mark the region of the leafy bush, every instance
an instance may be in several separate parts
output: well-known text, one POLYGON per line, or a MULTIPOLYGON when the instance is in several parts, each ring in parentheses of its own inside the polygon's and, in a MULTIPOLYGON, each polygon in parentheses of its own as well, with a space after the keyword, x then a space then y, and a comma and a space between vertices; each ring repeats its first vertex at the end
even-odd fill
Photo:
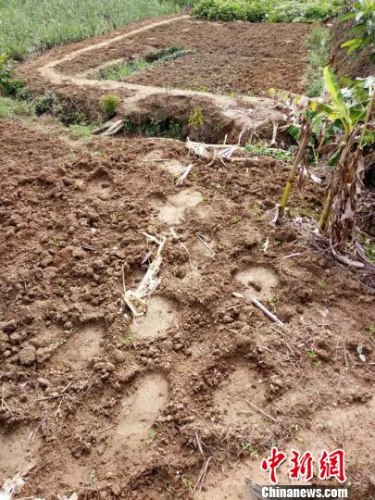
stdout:
POLYGON ((24 89, 24 85, 22 81, 13 79, 13 62, 9 59, 5 53, 0 53, 0 94, 7 96, 13 96, 15 97, 22 93, 24 89))
POLYGON ((102 108, 107 117, 109 118, 113 117, 116 112, 121 101, 119 97, 115 95, 109 94, 102 97, 101 104, 102 108))
POLYGON ((28 115, 30 116, 34 115, 34 109, 33 104, 27 101, 21 101, 13 99, 9 97, 0 97, 0 119, 5 118, 10 119, 16 116, 24 115, 28 115))
POLYGON ((342 44, 342 48, 347 48, 349 54, 357 50, 361 50, 368 46, 373 47, 370 56, 373 62, 375 62, 375 0, 360 0, 355 2, 351 9, 351 12, 343 17, 343 20, 354 20, 355 24, 351 31, 356 37, 349 40, 342 44))
POLYGON ((237 20, 256 22, 268 21, 269 22, 313 22, 323 20, 335 14, 342 4, 342 0, 317 0, 304 2, 300 0, 285 0, 281 2, 275 2, 272 0, 199 0, 193 9, 193 13, 205 19, 226 21, 237 20))

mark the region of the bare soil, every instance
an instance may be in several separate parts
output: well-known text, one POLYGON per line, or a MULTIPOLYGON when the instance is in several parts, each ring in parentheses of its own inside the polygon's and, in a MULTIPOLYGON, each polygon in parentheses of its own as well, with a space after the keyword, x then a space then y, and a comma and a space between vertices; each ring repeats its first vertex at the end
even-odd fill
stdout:
POLYGON ((30 92, 39 96, 52 91, 60 100, 59 105, 65 114, 83 113, 90 121, 99 121, 103 116, 101 98, 107 94, 119 95, 121 102, 117 114, 135 124, 146 121, 167 122, 175 119, 183 128, 183 135, 209 142, 223 141, 225 135, 237 142, 240 132, 244 141, 255 132, 260 137, 271 139, 274 125, 284 120, 283 110, 270 99, 264 97, 271 87, 283 88, 295 92, 303 92, 303 76, 306 65, 305 37, 312 28, 308 25, 294 25, 292 31, 288 25, 254 25, 247 23, 212 23, 199 21, 188 16, 180 16, 139 24, 108 36, 94 38, 81 43, 52 50, 19 66, 17 76, 26 82, 30 92), (99 68, 120 60, 126 61, 142 57, 159 49, 174 46, 180 46, 193 52, 176 60, 154 65, 147 70, 140 71, 122 81, 99 80, 97 76, 99 68), (204 126, 194 128, 189 125, 189 118, 196 109, 202 109, 204 114, 204 126), (294 57, 289 57, 292 49, 294 57))
MULTIPOLYGON (((2 160, 0 220, 1 281, 0 285, 1 321, 0 482, 19 471, 28 472, 21 496, 51 498, 74 491, 82 498, 171 499, 203 498, 210 500, 249 498, 244 479, 267 483, 258 466, 274 443, 283 449, 345 448, 347 454, 349 481, 353 500, 374 499, 374 338, 369 329, 375 322, 374 296, 368 294, 355 276, 321 254, 314 253, 293 227, 272 228, 268 222, 290 167, 277 160, 253 157, 225 167, 219 162, 211 166, 193 158, 194 167, 183 187, 175 187, 175 179, 189 162, 183 142, 160 139, 95 139, 90 142, 69 142, 55 129, 0 122, 2 160), (162 281, 144 319, 134 324, 122 301, 122 266, 126 287, 134 290, 148 267, 147 252, 155 252, 155 245, 147 243, 143 233, 168 236, 161 272, 162 281), (254 293, 287 325, 284 329, 274 325, 249 302, 254 293), (208 474, 200 496, 194 489, 202 467, 210 456, 208 474), (250 401, 274 419, 253 410, 245 401, 250 401), (357 347, 361 345, 367 362, 360 360, 357 347), (171 236, 172 225, 179 239, 171 236)), ((311 214, 319 205, 322 192, 309 183, 290 201, 311 214)))

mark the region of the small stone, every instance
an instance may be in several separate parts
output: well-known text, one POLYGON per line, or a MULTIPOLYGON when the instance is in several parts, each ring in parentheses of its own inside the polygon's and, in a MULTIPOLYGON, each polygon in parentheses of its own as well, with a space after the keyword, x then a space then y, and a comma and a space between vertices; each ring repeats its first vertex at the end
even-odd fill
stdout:
POLYGON ((86 252, 81 248, 75 248, 72 253, 72 256, 76 259, 84 259, 86 256, 86 252))
POLYGON ((22 340, 22 336, 18 333, 12 333, 9 338, 11 343, 11 344, 15 345, 20 344, 22 340))
POLYGON ((233 323, 234 320, 232 316, 228 315, 225 315, 222 320, 222 321, 224 324, 228 324, 233 323))
POLYGON ((173 350, 173 345, 172 341, 168 340, 163 343, 165 350, 169 352, 173 350))
POLYGON ((46 348, 38 348, 36 352, 37 361, 40 363, 44 363, 45 362, 50 358, 52 354, 53 348, 49 347, 44 347, 46 348))
POLYGON ((38 378, 37 380, 39 384, 42 388, 46 388, 46 387, 50 386, 50 382, 47 379, 43 378, 38 378))
POLYGON ((29 366, 35 362, 36 360, 36 350, 34 346, 30 346, 22 349, 19 353, 19 363, 25 366, 29 366))
POLYGON ((16 330, 17 326, 17 324, 15 320, 11 320, 11 321, 4 323, 2 327, 3 332, 8 334, 12 333, 16 330))

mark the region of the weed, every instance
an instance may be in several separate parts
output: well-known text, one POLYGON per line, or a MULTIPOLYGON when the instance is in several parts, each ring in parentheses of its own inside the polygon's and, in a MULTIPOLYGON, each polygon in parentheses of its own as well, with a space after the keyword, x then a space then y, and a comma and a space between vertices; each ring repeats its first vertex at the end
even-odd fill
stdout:
POLYGON ((101 107, 107 118, 112 118, 115 114, 119 106, 121 101, 119 97, 115 95, 110 94, 104 95, 101 100, 101 107))
POLYGON ((38 97, 34 100, 35 111, 38 116, 43 114, 46 113, 53 113, 55 109, 56 100, 55 96, 51 93, 49 92, 45 92, 44 94, 38 97))
POLYGON ((374 336, 375 336, 375 324, 373 324, 369 326, 368 329, 369 333, 374 336))
POLYGON ((85 125, 73 124, 69 126, 69 130, 70 134, 73 139, 90 139, 92 135, 92 131, 93 131, 95 127, 91 125, 85 125))
POLYGON ((129 120, 125 120, 125 133, 131 135, 142 135, 148 137, 166 137, 176 139, 183 139, 183 129, 181 123, 177 121, 169 119, 162 120, 154 119, 149 119, 141 123, 135 123, 129 120))
POLYGON ((253 455, 251 456, 257 455, 258 451, 252 444, 245 440, 242 441, 240 441, 240 445, 242 452, 243 452, 248 455, 253 455))
POLYGON ((147 69, 151 64, 143 59, 137 59, 132 61, 120 63, 105 69, 101 70, 98 75, 98 79, 113 80, 117 81, 127 77, 134 73, 143 69, 147 69))
POLYGON ((363 247, 366 255, 371 262, 375 263, 375 244, 369 239, 367 239, 363 247))
POLYGON ((33 116, 35 112, 33 104, 27 101, 21 101, 7 97, 0 97, 0 119, 5 118, 10 119, 16 116, 33 116))
POLYGON ((312 350, 307 351, 307 355, 313 360, 317 359, 318 357, 318 356, 315 350, 314 349, 310 349, 312 350))
POLYGON ((293 158, 293 153, 289 150, 285 150, 277 148, 267 147, 260 144, 249 144, 244 148, 249 152, 261 156, 271 156, 277 159, 287 162, 291 161, 293 158))
POLYGON ((166 48, 142 58, 122 62, 104 69, 99 72, 97 76, 100 79, 113 80, 117 81, 126 78, 136 72, 147 69, 154 64, 159 64, 176 59, 192 52, 191 50, 186 50, 179 47, 169 47, 171 48, 166 48))
POLYGON ((202 109, 203 108, 198 107, 194 109, 193 109, 189 116, 188 121, 189 127, 193 129, 199 129, 204 127, 205 121, 204 113, 202 109))
POLYGON ((318 27, 310 34, 307 40, 307 44, 309 52, 309 68, 305 76, 307 91, 307 95, 310 97, 319 97, 322 93, 324 89, 323 69, 328 62, 329 56, 329 44, 330 38, 329 31, 323 27, 318 27))
POLYGON ((324 279, 320 279, 319 281, 318 279, 318 285, 320 289, 324 290, 326 287, 326 281, 324 279))
POLYGON ((145 439, 145 444, 149 445, 156 437, 157 436, 157 432, 154 428, 150 428, 148 432, 148 436, 146 440, 145 439))

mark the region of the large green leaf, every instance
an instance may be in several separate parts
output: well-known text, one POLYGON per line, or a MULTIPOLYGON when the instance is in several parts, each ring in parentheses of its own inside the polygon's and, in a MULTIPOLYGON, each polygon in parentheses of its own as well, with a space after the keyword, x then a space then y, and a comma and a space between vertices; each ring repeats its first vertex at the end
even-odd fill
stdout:
POLYGON ((323 73, 325 86, 331 97, 335 110, 335 114, 343 120, 343 124, 346 131, 348 132, 351 127, 351 122, 349 114, 349 110, 343 95, 337 78, 330 66, 326 66, 323 73))

